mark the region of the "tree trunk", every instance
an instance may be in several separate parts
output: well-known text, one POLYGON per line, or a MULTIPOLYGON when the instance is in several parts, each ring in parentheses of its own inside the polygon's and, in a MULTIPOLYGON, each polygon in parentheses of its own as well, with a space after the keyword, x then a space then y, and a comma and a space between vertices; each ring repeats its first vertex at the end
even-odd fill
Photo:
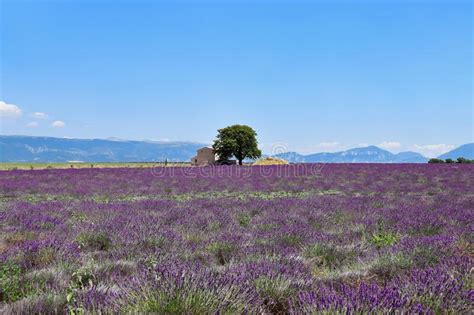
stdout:
POLYGON ((239 159, 239 165, 242 166, 243 164, 243 160, 241 159, 239 159))

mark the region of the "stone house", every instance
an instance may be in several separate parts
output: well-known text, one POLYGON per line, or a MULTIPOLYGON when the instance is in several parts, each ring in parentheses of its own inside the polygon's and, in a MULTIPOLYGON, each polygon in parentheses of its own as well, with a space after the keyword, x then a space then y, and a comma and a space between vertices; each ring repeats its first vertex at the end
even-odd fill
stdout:
POLYGON ((211 165, 215 164, 216 160, 216 156, 214 150, 210 147, 204 147, 198 150, 197 151, 197 155, 191 159, 191 165, 194 166, 204 166, 211 165))

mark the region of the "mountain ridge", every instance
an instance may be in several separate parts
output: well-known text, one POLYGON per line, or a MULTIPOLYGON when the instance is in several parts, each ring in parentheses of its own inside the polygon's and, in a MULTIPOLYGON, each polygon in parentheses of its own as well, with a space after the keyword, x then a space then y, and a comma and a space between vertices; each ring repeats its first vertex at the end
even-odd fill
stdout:
POLYGON ((72 161, 95 162, 151 162, 162 161, 166 159, 169 161, 189 161, 195 154, 197 149, 206 145, 200 143, 173 141, 158 143, 153 143, 144 141, 128 140, 113 138, 109 140, 105 139, 80 139, 45 137, 19 136, 10 136, 0 135, 0 162, 65 162, 72 161))
POLYGON ((407 151, 395 154, 375 146, 369 146, 367 147, 361 147, 332 153, 326 152, 304 155, 294 152, 289 152, 275 155, 275 157, 282 158, 293 163, 426 163, 429 159, 416 152, 407 151))
MULTIPOLYGON (((154 162, 167 160, 174 161, 187 162, 196 154, 196 150, 207 145, 203 143, 187 141, 143 140, 129 140, 112 137, 107 139, 94 139, 62 138, 38 136, 6 135, 0 135, 0 162, 65 162, 72 161, 95 162, 154 162)), ((393 153, 375 146, 366 146, 333 153, 324 152, 305 155, 295 152, 286 152, 272 156, 284 159, 292 163, 426 163, 429 159, 418 153, 410 151, 393 153)), ((455 159, 462 157, 474 160, 474 142, 460 146, 438 157, 443 159, 450 158, 455 159)))
POLYGON ((449 158, 454 160, 460 157, 462 157, 468 159, 474 159, 474 143, 469 143, 460 146, 450 151, 439 156, 438 158, 443 159, 447 159, 449 158))

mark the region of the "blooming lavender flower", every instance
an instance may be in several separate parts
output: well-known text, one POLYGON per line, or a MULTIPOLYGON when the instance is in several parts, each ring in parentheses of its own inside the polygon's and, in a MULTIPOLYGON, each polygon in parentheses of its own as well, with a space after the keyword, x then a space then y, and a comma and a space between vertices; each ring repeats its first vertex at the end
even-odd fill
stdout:
POLYGON ((474 200, 474 165, 368 165, 362 164, 320 165, 298 165, 258 167, 187 168, 145 169, 73 169, 0 172, 0 313, 54 313, 86 311, 96 313, 143 312, 199 314, 204 313, 330 313, 334 312, 469 313, 474 309, 474 292, 472 288, 474 200))

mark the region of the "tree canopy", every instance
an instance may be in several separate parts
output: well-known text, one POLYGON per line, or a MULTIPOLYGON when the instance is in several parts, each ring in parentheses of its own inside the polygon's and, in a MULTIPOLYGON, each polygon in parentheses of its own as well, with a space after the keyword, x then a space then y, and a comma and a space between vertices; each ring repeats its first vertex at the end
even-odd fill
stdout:
POLYGON ((226 160, 233 156, 238 160, 240 166, 243 164, 243 160, 247 158, 254 159, 261 157, 261 152, 258 148, 258 143, 256 138, 257 134, 251 127, 243 125, 234 125, 218 130, 218 134, 213 146, 214 150, 219 157, 219 160, 226 160))
POLYGON ((446 163, 450 164, 454 163, 461 164, 474 164, 474 160, 470 160, 463 157, 459 157, 455 162, 454 160, 449 158, 445 160, 437 158, 432 158, 427 162, 430 163, 446 163))

